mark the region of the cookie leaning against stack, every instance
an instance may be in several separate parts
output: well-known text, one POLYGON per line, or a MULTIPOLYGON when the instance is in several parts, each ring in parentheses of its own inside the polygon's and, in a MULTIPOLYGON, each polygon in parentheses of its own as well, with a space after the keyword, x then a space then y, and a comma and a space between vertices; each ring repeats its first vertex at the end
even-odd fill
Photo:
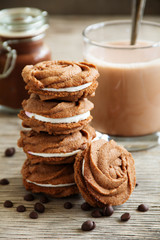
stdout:
POLYGON ((19 116, 22 120, 22 126, 33 130, 21 131, 21 136, 18 142, 18 146, 22 147, 27 156, 27 159, 22 168, 23 183, 26 189, 35 192, 41 192, 46 193, 54 197, 63 197, 78 193, 78 189, 75 183, 73 165, 78 152, 87 148, 91 141, 95 136, 95 130, 87 124, 93 119, 89 112, 93 109, 93 105, 86 97, 93 95, 98 84, 96 80, 99 75, 95 66, 87 63, 80 63, 64 61, 48 61, 39 63, 34 66, 26 66, 23 70, 22 75, 26 84, 26 88, 29 92, 30 96, 29 100, 24 100, 22 104, 24 110, 20 112, 19 116))
POLYGON ((108 142, 102 139, 100 140, 94 141, 88 146, 86 150, 77 154, 75 163, 74 168, 75 176, 75 180, 80 192, 84 198, 91 206, 97 207, 103 207, 109 204, 112 205, 120 205, 127 201, 127 200, 133 191, 136 183, 135 168, 134 160, 131 154, 127 150, 120 146, 118 146, 116 142, 112 140, 108 142))

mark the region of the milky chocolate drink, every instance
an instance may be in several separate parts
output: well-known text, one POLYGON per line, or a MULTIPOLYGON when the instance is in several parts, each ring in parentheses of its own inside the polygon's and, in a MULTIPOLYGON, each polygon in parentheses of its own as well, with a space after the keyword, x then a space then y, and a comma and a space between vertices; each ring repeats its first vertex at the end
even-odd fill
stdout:
POLYGON ((115 42, 107 43, 108 48, 103 48, 95 46, 91 46, 88 50, 85 56, 86 60, 95 64, 98 68, 100 75, 99 80, 99 86, 96 92, 96 95, 93 100, 95 107, 92 113, 93 117, 93 125, 97 130, 110 135, 121 136, 140 136, 153 133, 160 130, 160 47, 157 46, 153 47, 151 42, 146 42, 142 41, 137 43, 137 46, 131 46, 126 42, 115 42))

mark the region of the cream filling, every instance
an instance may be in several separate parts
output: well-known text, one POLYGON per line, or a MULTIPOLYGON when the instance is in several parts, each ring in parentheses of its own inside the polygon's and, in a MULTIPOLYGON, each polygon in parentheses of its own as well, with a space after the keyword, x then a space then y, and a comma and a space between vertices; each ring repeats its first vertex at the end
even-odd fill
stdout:
POLYGON ((53 119, 55 118, 49 118, 36 114, 25 111, 25 114, 30 118, 34 117, 36 119, 43 122, 56 123, 54 124, 59 123, 76 123, 83 120, 87 119, 90 115, 90 111, 88 111, 85 113, 78 115, 72 116, 74 117, 63 118, 59 118, 53 119))
POLYGON ((83 159, 82 166, 82 174, 84 177, 84 169, 85 159, 83 159))
POLYGON ((67 157, 72 156, 78 153, 80 150, 76 150, 71 152, 65 153, 37 153, 28 151, 29 154, 36 156, 45 157, 43 158, 52 157, 67 157))
POLYGON ((74 87, 62 88, 57 89, 53 88, 45 88, 41 89, 44 91, 57 92, 76 92, 84 89, 88 87, 93 83, 91 82, 78 86, 74 87))
POLYGON ((30 183, 34 184, 41 187, 65 187, 75 185, 75 183, 61 184, 54 185, 50 184, 42 184, 30 181, 31 180, 26 179, 27 182, 30 183))

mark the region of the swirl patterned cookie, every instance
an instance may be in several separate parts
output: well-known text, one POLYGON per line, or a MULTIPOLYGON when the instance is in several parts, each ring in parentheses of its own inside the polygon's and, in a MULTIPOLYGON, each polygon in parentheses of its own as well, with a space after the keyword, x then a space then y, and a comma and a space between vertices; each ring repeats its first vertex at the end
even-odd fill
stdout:
POLYGON ((75 194, 79 192, 75 183, 74 177, 74 173, 73 164, 51 165, 46 164, 42 163, 36 164, 32 164, 30 160, 28 158, 24 163, 24 164, 21 171, 23 178, 23 183, 26 189, 27 190, 31 191, 34 193, 44 193, 57 198, 69 196, 75 194))
POLYGON ((46 101, 42 101, 37 94, 31 94, 29 99, 22 102, 22 104, 24 111, 20 111, 19 118, 23 120, 22 123, 23 127, 30 128, 37 132, 47 132, 50 134, 54 134, 58 135, 63 134, 69 134, 81 130, 85 126, 92 120, 92 116, 90 115, 90 111, 92 110, 94 105, 89 100, 85 98, 80 100, 76 102, 62 102, 54 100, 46 101))
POLYGON ((26 84, 26 89, 31 93, 35 93, 39 95, 42 101, 43 100, 56 99, 66 101, 76 101, 81 98, 84 98, 90 96, 94 96, 95 91, 99 83, 95 80, 98 78, 99 74, 96 68, 93 64, 83 62, 63 61, 45 61, 34 65, 28 65, 23 69, 22 74, 24 80, 26 84))
POLYGON ((60 164, 73 163, 75 159, 77 153, 87 148, 92 139, 96 136, 95 131, 91 126, 87 125, 86 127, 81 130, 71 134, 67 135, 50 135, 44 132, 38 133, 32 130, 30 131, 21 131, 21 136, 18 142, 18 146, 23 148, 23 151, 27 154, 28 160, 29 158, 33 165, 41 162, 49 164, 60 164))
POLYGON ((118 205, 122 204, 127 201, 130 195, 133 191, 135 187, 136 181, 134 160, 131 154, 127 150, 122 147, 117 145, 113 140, 107 142, 104 140, 98 140, 93 142, 83 153, 78 153, 76 159, 74 167, 75 173, 75 180, 78 187, 83 197, 91 206, 97 207, 103 207, 108 204, 114 205, 118 205))

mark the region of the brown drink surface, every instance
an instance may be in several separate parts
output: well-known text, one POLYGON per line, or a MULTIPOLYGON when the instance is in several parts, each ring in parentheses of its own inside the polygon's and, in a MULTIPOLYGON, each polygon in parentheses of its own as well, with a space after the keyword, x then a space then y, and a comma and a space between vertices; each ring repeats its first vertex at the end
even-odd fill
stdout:
MULTIPOLYGON (((99 80, 99 86, 96 92, 96 95, 93 100, 95 107, 92 112, 93 118, 93 125, 97 130, 110 135, 123 136, 140 136, 152 133, 160 130, 160 47, 150 48, 132 49, 127 49, 129 45, 125 42, 112 43, 113 47, 126 46, 126 48, 126 49, 110 48, 102 48, 94 46, 90 48, 85 56, 86 60, 95 64, 98 68, 100 75, 99 80)), ((151 42, 139 42, 138 45, 147 46, 151 42)))

